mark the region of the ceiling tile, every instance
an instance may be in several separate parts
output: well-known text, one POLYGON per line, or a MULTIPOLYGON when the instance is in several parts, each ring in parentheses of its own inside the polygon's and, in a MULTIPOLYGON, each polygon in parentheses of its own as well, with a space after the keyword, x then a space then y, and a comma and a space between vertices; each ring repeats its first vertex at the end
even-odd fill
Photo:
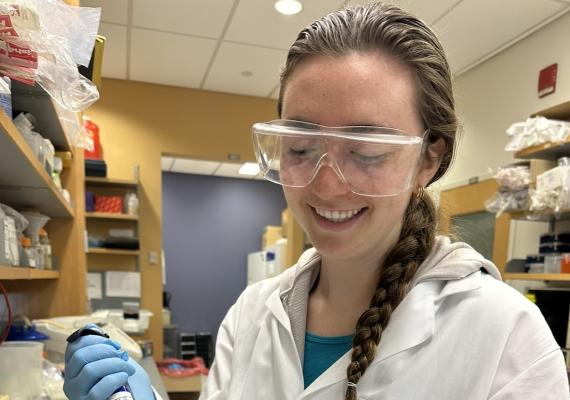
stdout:
POLYGON ((241 0, 237 8, 225 37, 226 40, 283 49, 287 50, 302 29, 318 18, 341 7, 344 1, 340 0, 323 0, 319 1, 303 0, 304 9, 298 15, 288 16, 279 14, 274 8, 274 0, 241 0))
POLYGON ((433 26, 439 34, 448 53, 451 67, 454 72, 460 71, 518 37, 536 25, 565 8, 564 4, 546 0, 465 0, 433 26), (483 32, 481 27, 485 27, 483 32))
POLYGON ((279 69, 286 59, 287 52, 283 50, 277 50, 224 42, 220 47, 205 83, 203 89, 217 91, 221 91, 263 97, 267 97, 279 81, 279 69), (251 73, 251 76, 243 76, 242 73, 251 73))
POLYGON ((170 171, 174 163, 175 159, 171 157, 162 157, 161 160, 161 170, 164 171, 170 171))
POLYGON ((261 175, 254 176, 246 175, 242 175, 238 173, 239 168, 244 164, 226 163, 222 163, 219 168, 214 175, 219 176, 232 178, 247 179, 262 180, 264 179, 261 175))
POLYGON ((102 16, 101 20, 104 22, 127 25, 128 21, 128 0, 81 0, 81 6, 88 7, 102 7, 102 16))
POLYGON ((130 78, 134 80, 175 86, 197 88, 201 84, 209 62, 213 54, 217 41, 212 39, 203 39, 182 35, 159 32, 133 28, 131 39, 131 53, 130 78))
POLYGON ((172 164, 171 172, 185 173, 194 174, 207 175, 211 175, 219 168, 220 164, 219 162, 215 162, 199 160, 187 159, 177 158, 179 159, 175 159, 173 166, 172 164))
POLYGON ((232 8, 234 0, 218 0, 214 1, 194 0, 135 0, 133 7, 133 26, 145 28, 149 28, 166 31, 201 36, 211 38, 219 38, 221 35, 232 8))
POLYGON ((102 75, 105 77, 119 79, 127 79, 127 27, 125 26, 101 23, 99 29, 99 34, 107 38, 106 39, 104 49, 102 71, 102 75))

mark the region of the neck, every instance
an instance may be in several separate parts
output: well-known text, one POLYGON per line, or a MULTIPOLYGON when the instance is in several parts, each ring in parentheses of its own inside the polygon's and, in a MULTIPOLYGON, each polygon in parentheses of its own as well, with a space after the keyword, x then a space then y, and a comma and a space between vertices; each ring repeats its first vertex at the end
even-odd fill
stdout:
POLYGON ((375 291, 382 272, 382 265, 384 258, 371 257, 367 259, 353 259, 343 260, 323 258, 318 282, 313 293, 333 306, 340 305, 356 307, 363 310, 368 308, 371 299, 375 291))

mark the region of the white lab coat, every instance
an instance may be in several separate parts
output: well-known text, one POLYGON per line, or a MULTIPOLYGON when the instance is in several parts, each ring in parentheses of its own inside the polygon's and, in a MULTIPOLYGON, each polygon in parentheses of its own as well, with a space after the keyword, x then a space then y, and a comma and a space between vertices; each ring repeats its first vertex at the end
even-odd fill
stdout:
MULTIPOLYGON (((565 400, 570 398, 565 365, 562 354, 538 308, 516 291, 502 282, 495 267, 465 244, 451 244, 447 238, 439 237, 433 252, 419 270, 412 289, 394 312, 378 347, 376 357, 358 384, 358 399, 363 400, 379 399, 388 400, 565 400)), ((248 287, 229 311, 219 330, 216 348, 216 357, 200 400, 343 400, 347 386, 346 371, 350 358, 349 351, 304 390, 301 355, 292 333, 291 321, 307 317, 287 307, 286 296, 294 291, 297 278, 302 270, 320 268, 319 256, 314 249, 305 253, 294 268, 279 276, 248 287)))

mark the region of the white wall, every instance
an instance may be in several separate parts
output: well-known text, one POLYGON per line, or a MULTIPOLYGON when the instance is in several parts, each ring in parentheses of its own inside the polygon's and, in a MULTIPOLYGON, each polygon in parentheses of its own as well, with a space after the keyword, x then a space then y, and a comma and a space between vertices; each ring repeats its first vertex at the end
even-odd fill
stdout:
MULTIPOLYGON (((570 99, 570 14, 569 12, 496 56, 456 78, 456 96, 458 112, 464 122, 464 131, 460 139, 455 161, 453 166, 441 183, 444 187, 451 184, 488 173, 489 168, 495 168, 513 161, 512 155, 503 150, 507 140, 505 131, 512 123, 524 120, 531 114, 570 99), (537 93, 538 75, 541 69, 555 62, 559 63, 556 93, 539 100, 537 93)), ((483 28, 481 34, 485 34, 483 28)))
MULTIPOLYGON (((504 150, 507 139, 505 131, 512 123, 524 120, 531 114, 570 99, 570 12, 525 38, 513 46, 471 70, 456 78, 456 101, 458 112, 463 122, 464 129, 459 141, 455 160, 449 172, 434 189, 441 190, 461 184, 467 184, 468 179, 477 176, 484 178, 489 177, 490 170, 515 161, 511 154, 504 150), (555 62, 559 63, 556 92, 540 100, 537 95, 538 75, 541 69, 555 62)), ((510 233, 509 259, 514 257, 523 258, 528 254, 535 254, 538 250, 538 239, 540 234, 548 230, 548 225, 544 223, 519 221, 512 221, 510 233)), ((510 284, 523 293, 528 286, 543 286, 544 282, 530 281, 511 281, 510 284)))

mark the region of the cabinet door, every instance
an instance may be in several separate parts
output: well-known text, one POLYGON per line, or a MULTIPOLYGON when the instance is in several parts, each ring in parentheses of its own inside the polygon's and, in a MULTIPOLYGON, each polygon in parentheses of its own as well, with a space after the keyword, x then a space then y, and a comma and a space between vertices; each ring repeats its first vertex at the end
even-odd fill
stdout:
POLYGON ((486 257, 492 260, 502 273, 507 260, 509 240, 510 215, 504 214, 497 220, 494 215, 485 211, 484 202, 496 193, 497 187, 495 180, 490 179, 473 184, 463 186, 441 192, 439 212, 439 233, 450 236, 455 241, 459 240, 467 242, 486 257))

